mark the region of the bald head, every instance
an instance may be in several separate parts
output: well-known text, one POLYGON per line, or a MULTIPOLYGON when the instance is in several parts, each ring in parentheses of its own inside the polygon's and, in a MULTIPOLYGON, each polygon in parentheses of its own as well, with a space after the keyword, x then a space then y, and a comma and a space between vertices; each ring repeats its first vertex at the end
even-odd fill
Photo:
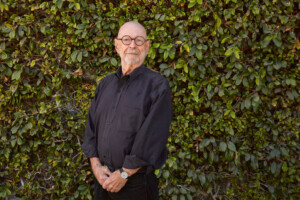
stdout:
POLYGON ((134 21, 130 21, 125 23, 120 27, 118 34, 118 38, 120 38, 125 35, 130 35, 143 36, 146 40, 147 38, 147 34, 145 28, 139 23, 134 21))

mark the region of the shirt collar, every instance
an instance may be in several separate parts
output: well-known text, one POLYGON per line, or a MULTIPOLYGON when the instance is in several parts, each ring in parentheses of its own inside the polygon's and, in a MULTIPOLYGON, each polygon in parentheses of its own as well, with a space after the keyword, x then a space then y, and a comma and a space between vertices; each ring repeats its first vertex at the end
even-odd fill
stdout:
MULTIPOLYGON (((144 64, 141 65, 135 69, 129 74, 126 76, 130 76, 128 77, 132 80, 134 79, 146 68, 144 64)), ((122 73, 122 67, 119 67, 116 72, 115 75, 120 79, 121 79, 123 74, 122 73)))

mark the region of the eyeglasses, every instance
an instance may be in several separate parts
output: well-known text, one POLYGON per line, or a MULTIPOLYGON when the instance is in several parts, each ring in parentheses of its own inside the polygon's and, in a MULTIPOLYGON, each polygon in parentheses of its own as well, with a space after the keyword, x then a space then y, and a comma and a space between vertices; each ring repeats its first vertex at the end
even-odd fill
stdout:
POLYGON ((128 45, 132 44, 131 43, 133 39, 134 41, 137 46, 141 46, 146 42, 144 41, 149 41, 145 39, 141 36, 137 36, 136 38, 132 38, 128 35, 127 35, 123 36, 123 37, 119 39, 118 37, 117 40, 121 40, 123 44, 128 46, 128 45))

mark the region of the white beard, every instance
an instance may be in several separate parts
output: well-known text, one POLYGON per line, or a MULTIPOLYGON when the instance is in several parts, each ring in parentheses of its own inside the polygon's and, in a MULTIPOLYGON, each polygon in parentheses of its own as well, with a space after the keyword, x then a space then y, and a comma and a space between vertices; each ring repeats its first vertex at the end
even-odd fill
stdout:
POLYGON ((133 65, 139 62, 140 60, 138 56, 137 58, 137 56, 133 58, 129 58, 128 56, 125 56, 125 62, 129 65, 133 65))
MULTIPOLYGON (((135 56, 131 57, 131 55, 126 55, 125 53, 125 58, 124 60, 126 64, 130 65, 134 65, 140 62, 140 58, 139 56, 135 56)), ((141 58, 143 62, 147 54, 145 50, 144 52, 141 52, 141 58)), ((127 50, 128 53, 132 52, 137 53, 139 53, 139 51, 137 50, 127 50)))

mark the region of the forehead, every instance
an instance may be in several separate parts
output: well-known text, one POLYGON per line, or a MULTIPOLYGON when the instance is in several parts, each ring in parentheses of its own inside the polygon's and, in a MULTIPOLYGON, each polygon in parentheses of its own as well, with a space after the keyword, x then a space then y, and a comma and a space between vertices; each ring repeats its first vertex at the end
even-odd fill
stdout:
POLYGON ((128 35, 133 38, 138 37, 136 36, 141 36, 145 38, 148 36, 146 36, 146 32, 145 30, 141 25, 133 23, 126 23, 128 24, 124 24, 120 29, 118 35, 118 37, 123 37, 124 35, 128 35))

